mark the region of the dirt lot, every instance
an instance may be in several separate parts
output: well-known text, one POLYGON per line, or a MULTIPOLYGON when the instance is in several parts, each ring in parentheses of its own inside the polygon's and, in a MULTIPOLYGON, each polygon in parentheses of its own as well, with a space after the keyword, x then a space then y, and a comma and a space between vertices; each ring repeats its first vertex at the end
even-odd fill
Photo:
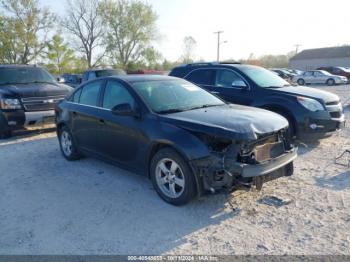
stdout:
MULTIPOLYGON (((139 176, 90 158, 71 163, 64 160, 60 154, 57 140, 53 132, 28 134, 0 142, 0 254, 346 254, 350 255, 350 169, 346 166, 333 163, 335 157, 350 147, 350 126, 341 132, 316 144, 300 145, 299 157, 295 164, 296 168, 295 175, 290 178, 283 178, 266 184, 261 192, 236 192, 230 195, 223 194, 207 196, 184 207, 174 207, 165 203, 157 196, 148 179, 139 176), (280 207, 268 198, 272 196, 277 197, 284 201, 280 207)), ((350 95, 350 85, 329 88, 317 87, 338 93, 345 101, 350 95)), ((342 158, 342 163, 346 164, 350 156, 342 158)), ((350 109, 346 109, 347 119, 350 119, 350 109)))

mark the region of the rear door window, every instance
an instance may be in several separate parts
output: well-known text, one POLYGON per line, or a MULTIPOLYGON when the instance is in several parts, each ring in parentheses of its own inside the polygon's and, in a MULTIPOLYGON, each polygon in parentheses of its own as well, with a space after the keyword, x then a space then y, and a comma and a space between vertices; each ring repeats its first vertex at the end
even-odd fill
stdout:
POLYGON ((101 83, 101 81, 95 81, 93 82, 88 84, 83 87, 80 97, 79 103, 85 105, 93 106, 97 106, 100 89, 101 83))
POLYGON ((199 69, 192 71, 186 78, 186 80, 199 85, 205 85, 209 86, 214 85, 215 79, 216 70, 212 69, 199 69))

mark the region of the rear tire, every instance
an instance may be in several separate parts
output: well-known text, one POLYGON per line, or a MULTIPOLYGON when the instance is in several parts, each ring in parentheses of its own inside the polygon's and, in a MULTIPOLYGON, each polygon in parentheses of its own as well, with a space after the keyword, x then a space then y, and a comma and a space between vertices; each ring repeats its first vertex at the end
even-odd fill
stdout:
POLYGON ((81 158, 81 154, 79 152, 73 137, 68 127, 64 126, 59 130, 58 134, 59 138, 59 142, 62 155, 69 161, 72 161, 77 160, 81 158))
POLYGON ((328 79, 326 83, 328 86, 331 86, 335 85, 335 80, 333 79, 328 79))
POLYGON ((297 81, 298 85, 302 86, 305 85, 305 81, 302 79, 298 79, 297 81))
POLYGON ((152 183, 156 191, 161 198, 168 203, 177 206, 184 205, 190 202, 196 196, 196 184, 193 172, 183 157, 174 150, 170 148, 165 148, 158 151, 152 158, 150 166, 150 175, 152 183))

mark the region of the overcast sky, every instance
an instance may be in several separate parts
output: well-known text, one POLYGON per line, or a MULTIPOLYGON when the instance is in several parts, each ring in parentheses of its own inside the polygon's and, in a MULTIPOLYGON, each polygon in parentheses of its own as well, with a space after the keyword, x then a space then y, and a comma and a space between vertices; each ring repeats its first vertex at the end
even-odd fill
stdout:
MULTIPOLYGON (((196 59, 202 58, 208 61, 216 60, 216 47, 217 39, 213 32, 220 30, 225 31, 221 38, 228 42, 221 47, 222 52, 221 59, 233 59, 247 58, 252 52, 257 56, 265 54, 284 54, 295 49, 294 44, 301 44, 300 50, 309 48, 322 47, 350 44, 350 0, 344 0, 248 0, 144 0, 152 5, 159 17, 158 22, 158 28, 163 39, 156 45, 164 57, 171 60, 176 60, 182 55, 182 41, 185 36, 192 36, 197 40, 196 59)), ((46 6, 60 14, 64 14, 64 0, 40 0, 42 4, 46 6)))

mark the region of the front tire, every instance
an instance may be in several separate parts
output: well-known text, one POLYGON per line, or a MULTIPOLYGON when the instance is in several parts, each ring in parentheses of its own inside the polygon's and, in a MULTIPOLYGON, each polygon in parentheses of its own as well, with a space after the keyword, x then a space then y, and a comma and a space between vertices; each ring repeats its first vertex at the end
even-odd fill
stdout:
POLYGON ((194 176, 187 162, 174 150, 170 148, 164 148, 157 152, 151 160, 150 170, 150 174, 153 186, 160 197, 166 202, 176 206, 184 205, 190 202, 196 196, 196 184, 194 176))
POLYGON ((326 83, 328 86, 331 86, 335 85, 335 80, 333 79, 328 79, 326 83))
POLYGON ((305 85, 305 81, 302 79, 298 79, 297 81, 298 85, 302 86, 305 85))
POLYGON ((77 160, 81 158, 81 154, 78 151, 78 149, 71 133, 68 127, 65 126, 60 129, 58 133, 59 137, 59 142, 62 155, 69 161, 72 161, 77 160))

